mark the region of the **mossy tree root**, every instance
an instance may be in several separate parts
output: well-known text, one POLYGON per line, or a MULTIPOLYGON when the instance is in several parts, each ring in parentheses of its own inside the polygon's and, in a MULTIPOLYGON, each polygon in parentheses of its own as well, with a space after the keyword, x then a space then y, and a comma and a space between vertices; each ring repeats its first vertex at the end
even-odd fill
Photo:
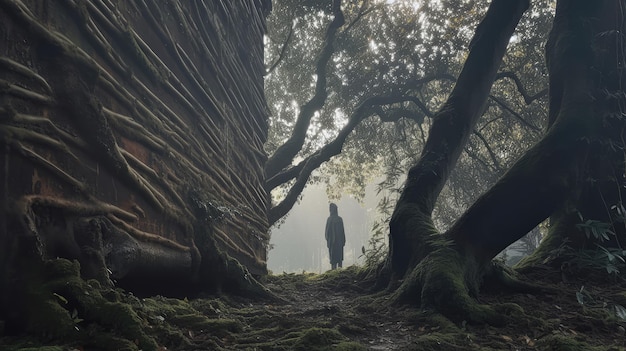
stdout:
POLYGON ((505 291, 515 293, 544 294, 551 294, 557 292, 553 289, 548 287, 542 286, 523 280, 518 277, 518 272, 507 266, 502 262, 498 261, 492 261, 489 267, 486 268, 482 280, 481 289, 482 291, 492 289, 490 290, 505 291))
POLYGON ((456 323, 488 324, 497 326, 505 323, 507 319, 506 313, 502 314, 503 310, 508 310, 509 313, 516 310, 521 311, 510 306, 488 306, 480 304, 475 298, 478 292, 480 278, 477 274, 479 270, 476 263, 451 247, 442 247, 427 255, 406 277, 391 299, 392 303, 417 303, 422 309, 435 311, 456 323))
POLYGON ((22 303, 15 303, 14 316, 19 316, 14 322, 24 325, 27 331, 49 340, 74 340, 77 346, 96 346, 103 349, 154 350, 158 349, 157 342, 143 331, 144 323, 129 305, 121 302, 114 290, 101 288, 100 284, 94 280, 87 282, 80 278, 80 266, 78 262, 64 259, 51 259, 36 265, 29 263, 31 268, 24 275, 25 294, 14 297, 22 303))

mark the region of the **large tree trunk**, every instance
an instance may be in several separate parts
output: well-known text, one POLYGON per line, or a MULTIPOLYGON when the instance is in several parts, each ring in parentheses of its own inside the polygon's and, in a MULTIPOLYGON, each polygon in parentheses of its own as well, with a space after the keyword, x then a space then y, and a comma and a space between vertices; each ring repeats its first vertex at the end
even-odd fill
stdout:
POLYGON ((559 4, 551 35, 545 49, 550 76, 550 103, 549 124, 554 123, 565 108, 564 92, 567 82, 566 78, 574 70, 570 57, 583 57, 587 59, 586 69, 591 71, 587 87, 580 87, 581 93, 593 100, 593 114, 586 117, 598 123, 595 135, 586 136, 591 156, 580 171, 584 172, 579 191, 571 194, 567 202, 551 215, 549 233, 535 254, 522 261, 523 266, 530 266, 535 263, 552 261, 559 266, 562 258, 552 254, 555 249, 565 244, 575 250, 596 248, 597 238, 587 235, 577 226, 581 221, 592 220, 611 225, 609 229, 616 234, 610 237, 609 242, 601 243, 607 247, 620 247, 620 243, 626 242, 626 234, 623 222, 624 174, 624 123, 623 118, 624 94, 623 89, 625 77, 623 70, 624 58, 623 46, 624 14, 619 1, 606 1, 603 6, 564 1, 559 4), (582 40, 569 44, 571 48, 563 47, 564 37, 573 33, 582 40), (594 11, 598 20, 585 22, 584 19, 591 7, 597 7, 594 11))
POLYGON ((256 276, 266 273, 266 247, 269 241, 267 215, 269 198, 263 187, 264 144, 267 132, 267 116, 263 88, 263 44, 265 3, 251 0, 233 3, 208 1, 174 2, 39 2, 0 0, 0 120, 0 182, 4 190, 0 223, 0 274, 10 269, 19 241, 26 240, 25 250, 39 250, 41 258, 60 257, 83 260, 84 256, 99 253, 89 264, 100 265, 98 278, 109 276, 120 283, 156 287, 150 294, 184 286, 191 293, 213 283, 224 275, 215 266, 233 267, 226 257, 234 258, 256 276), (30 247, 32 237, 36 247, 30 247))
MULTIPOLYGON (((267 158, 263 146, 267 136, 267 112, 263 90, 263 39, 268 1, 36 1, 0 0, 0 217, 0 318, 13 332, 32 331, 55 338, 62 318, 71 323, 72 308, 90 323, 109 323, 112 317, 123 319, 123 315, 100 309, 103 298, 97 300, 80 279, 97 279, 98 285, 126 287, 136 293, 193 296, 199 292, 224 290, 259 293, 261 287, 251 276, 266 274, 266 253, 269 240, 267 217, 269 198, 263 187, 263 166, 267 158), (71 303, 62 306, 53 300, 58 293, 71 303), (93 316, 93 308, 105 312, 99 317, 93 316), (65 260, 78 260, 79 266, 65 260)), ((156 349, 156 345, 141 345, 142 349, 156 349)), ((90 328, 79 333, 86 337, 90 328)))
POLYGON ((431 216, 436 200, 482 112, 510 38, 519 20, 529 4, 527 0, 494 0, 478 28, 470 46, 470 52, 454 88, 445 104, 436 115, 420 160, 417 164, 410 169, 404 190, 395 208, 390 225, 390 262, 393 271, 400 276, 413 266, 430 251, 429 236, 437 232, 432 224, 431 216))
MULTIPOLYGON (((622 73, 618 68, 623 56, 617 50, 623 43, 623 38, 616 38, 617 33, 612 34, 613 43, 608 45, 609 40, 601 39, 624 26, 618 0, 593 2, 582 0, 559 1, 548 52, 551 80, 550 118, 551 126, 543 139, 529 151, 442 236, 435 235, 430 216, 433 205, 449 170, 456 160, 452 147, 459 147, 446 138, 456 135, 460 146, 466 140, 460 137, 465 131, 456 124, 449 125, 441 135, 435 122, 421 160, 410 172, 405 189, 397 205, 391 225, 391 266, 396 276, 405 279, 396 294, 398 299, 416 301, 424 307, 434 308, 452 319, 479 322, 498 322, 502 316, 487 307, 478 305, 469 295, 475 294, 492 258, 553 213, 570 214, 572 209, 599 192, 598 183, 606 189, 606 182, 594 183, 592 188, 586 182, 590 175, 606 178, 608 170, 621 172, 623 167, 614 168, 616 152, 603 160, 598 153, 608 145, 622 145, 621 139, 614 139, 623 129, 618 107, 623 101, 621 89, 622 73)), ((450 98, 446 107, 472 117, 476 112, 450 98)), ((456 85, 477 83, 461 75, 456 85)), ((578 207, 589 212, 597 211, 593 206, 578 207)), ((473 93, 484 89, 482 79, 473 93)), ((464 72, 472 62, 470 53, 464 72)), ((499 2, 493 1, 490 13, 499 2)), ((481 95, 469 95, 477 99, 481 95)))

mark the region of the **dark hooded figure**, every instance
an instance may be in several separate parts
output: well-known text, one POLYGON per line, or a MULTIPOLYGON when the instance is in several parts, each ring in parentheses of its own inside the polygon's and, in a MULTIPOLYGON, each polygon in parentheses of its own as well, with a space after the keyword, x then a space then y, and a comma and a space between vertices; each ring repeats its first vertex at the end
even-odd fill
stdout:
POLYGON ((343 259, 343 248, 345 244, 345 236, 343 222, 342 218, 338 214, 338 208, 336 204, 332 203, 330 205, 330 215, 327 220, 326 225, 325 236, 327 243, 331 265, 331 269, 341 268, 343 259))

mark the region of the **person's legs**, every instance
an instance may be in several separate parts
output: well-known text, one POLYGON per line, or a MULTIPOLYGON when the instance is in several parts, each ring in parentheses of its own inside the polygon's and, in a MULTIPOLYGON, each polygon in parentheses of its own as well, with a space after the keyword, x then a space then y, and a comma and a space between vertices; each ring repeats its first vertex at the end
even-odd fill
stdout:
POLYGON ((331 263, 331 270, 335 270, 337 267, 337 263, 331 263))
POLYGON ((339 261, 337 264, 338 268, 342 268, 342 261, 339 261))

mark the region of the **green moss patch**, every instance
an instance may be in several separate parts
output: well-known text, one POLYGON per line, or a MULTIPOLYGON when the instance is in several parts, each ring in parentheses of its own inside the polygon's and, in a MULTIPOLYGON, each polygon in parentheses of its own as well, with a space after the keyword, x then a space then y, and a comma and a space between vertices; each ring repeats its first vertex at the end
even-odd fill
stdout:
POLYGON ((44 345, 59 344, 66 348, 72 346, 100 350, 116 349, 125 350, 157 350, 157 344, 153 338, 147 335, 143 328, 147 326, 128 304, 117 301, 112 302, 106 297, 116 294, 105 294, 99 284, 90 284, 80 278, 80 265, 76 262, 63 259, 51 259, 40 264, 32 263, 24 274, 24 292, 19 301, 13 308, 14 322, 24 327, 24 331, 34 338, 34 344, 44 345))
POLYGON ((394 296, 384 291, 369 293, 366 288, 374 282, 362 280, 358 269, 351 268, 320 274, 290 274, 264 277, 264 284, 281 299, 273 300, 232 296, 208 297, 188 300, 158 296, 139 298, 119 289, 104 288, 94 281, 85 282, 78 278, 79 264, 65 260, 52 260, 39 269, 31 269, 30 277, 40 277, 41 284, 32 284, 27 297, 33 304, 29 313, 39 312, 55 319, 53 324, 44 318, 29 318, 29 328, 26 334, 0 338, 0 350, 65 350, 75 348, 94 350, 146 350, 153 345, 155 349, 228 351, 233 350, 357 350, 380 349, 413 350, 474 350, 491 351, 509 349, 540 350, 590 350, 623 349, 623 329, 626 324, 614 316, 613 305, 620 302, 625 286, 616 283, 598 288, 584 287, 599 305, 581 306, 576 299, 576 291, 580 291, 580 281, 558 286, 559 294, 482 294, 479 301, 496 313, 506 316, 508 322, 501 326, 473 324, 468 321, 452 321, 442 314, 418 308, 414 305, 391 303, 394 296))

